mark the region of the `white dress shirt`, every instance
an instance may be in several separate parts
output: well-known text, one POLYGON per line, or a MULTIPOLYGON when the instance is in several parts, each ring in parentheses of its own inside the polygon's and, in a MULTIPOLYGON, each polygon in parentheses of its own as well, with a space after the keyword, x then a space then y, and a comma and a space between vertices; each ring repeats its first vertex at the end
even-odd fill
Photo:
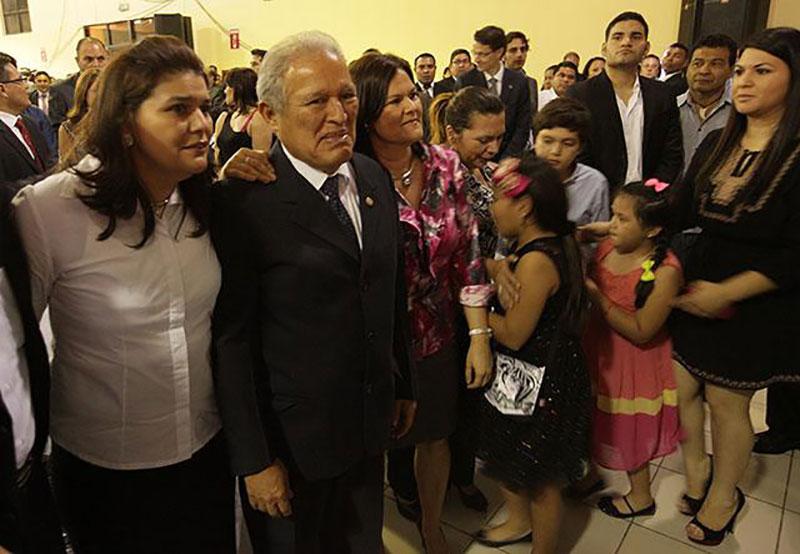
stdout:
POLYGON ((495 88, 496 86, 496 93, 499 97, 502 93, 502 86, 504 71, 504 64, 500 63, 500 68, 496 74, 492 75, 486 72, 483 73, 488 85, 490 83, 490 79, 494 78, 496 81, 495 88))
POLYGON ((0 119, 12 132, 18 139, 22 145, 30 155, 32 159, 36 159, 31 149, 25 141, 20 130, 16 126, 17 121, 21 116, 11 114, 7 112, 0 111, 0 119))
MULTIPOLYGON (((77 176, 65 170, 22 190, 15 200, 17 220, 30 265, 34 308, 38 317, 49 304, 55 344, 51 392, 51 436, 56 443, 86 462, 112 469, 140 469, 161 467, 187 460, 216 434, 221 427, 215 401, 210 358, 212 312, 220 284, 220 267, 208 234, 191 238, 197 221, 185 210, 179 193, 173 193, 162 216, 156 218, 155 232, 141 249, 131 248, 141 240, 142 226, 141 210, 130 220, 118 219, 115 233, 107 240, 97 241, 108 220, 86 207, 75 192, 91 192, 77 176)), ((97 166, 97 160, 88 156, 78 165, 83 171, 97 166)))
POLYGON ((434 85, 433 80, 430 84, 426 85, 420 82, 417 82, 418 89, 425 92, 431 99, 434 98, 434 85))
POLYGON ((5 270, 0 266, 0 393, 11 418, 17 468, 22 467, 32 449, 35 439, 35 422, 32 408, 28 366, 24 350, 25 338, 20 314, 5 270))
POLYGON ((558 95, 554 89, 550 88, 538 92, 538 109, 541 110, 545 106, 551 101, 558 97, 558 95))
POLYGON ((352 221, 358 239, 359 247, 363 247, 362 232, 362 222, 359 208, 360 204, 357 186, 349 163, 342 164, 333 175, 329 175, 292 156, 282 143, 283 150, 293 167, 303 177, 324 197, 326 196, 320 190, 329 176, 338 175, 339 193, 340 199, 352 221))
POLYGON ((38 106, 45 114, 49 115, 49 92, 43 92, 37 91, 37 102, 38 106))
POLYGON ((627 104, 616 94, 616 99, 625 139, 627 155, 627 169, 625 183, 642 180, 642 160, 644 125, 644 107, 639 78, 637 75, 633 88, 632 94, 627 104))

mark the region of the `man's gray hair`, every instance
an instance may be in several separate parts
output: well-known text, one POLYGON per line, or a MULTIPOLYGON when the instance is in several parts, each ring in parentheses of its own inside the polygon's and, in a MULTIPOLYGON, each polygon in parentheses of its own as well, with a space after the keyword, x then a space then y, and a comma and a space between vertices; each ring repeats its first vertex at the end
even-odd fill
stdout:
POLYGON ((327 34, 319 31, 308 31, 292 35, 284 39, 268 50, 262 62, 258 77, 257 90, 259 100, 264 102, 277 112, 281 112, 285 104, 284 78, 292 62, 298 55, 313 52, 323 52, 336 56, 344 62, 345 58, 340 46, 334 38, 327 34))

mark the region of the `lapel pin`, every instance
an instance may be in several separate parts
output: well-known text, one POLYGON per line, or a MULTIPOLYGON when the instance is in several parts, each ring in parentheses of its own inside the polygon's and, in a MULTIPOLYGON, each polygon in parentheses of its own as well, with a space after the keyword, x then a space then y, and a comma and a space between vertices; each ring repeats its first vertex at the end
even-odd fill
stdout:
POLYGON ((366 196, 365 201, 366 205, 369 207, 370 207, 374 206, 375 202, 371 196, 366 196))

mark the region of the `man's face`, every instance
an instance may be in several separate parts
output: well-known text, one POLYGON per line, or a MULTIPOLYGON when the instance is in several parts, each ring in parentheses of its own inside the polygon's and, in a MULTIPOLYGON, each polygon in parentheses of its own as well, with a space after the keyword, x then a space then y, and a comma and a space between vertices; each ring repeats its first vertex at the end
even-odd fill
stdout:
POLYGON ((577 66, 580 66, 580 56, 576 53, 572 52, 568 52, 570 53, 565 54, 563 61, 569 61, 573 63, 577 66))
POLYGON ((81 72, 91 68, 100 68, 104 67, 108 60, 109 55, 107 50, 99 43, 91 41, 85 41, 80 47, 76 60, 78 66, 81 72))
POLYGON ((450 65, 450 69, 452 77, 456 78, 465 73, 469 71, 471 67, 471 60, 467 54, 462 53, 455 56, 452 60, 450 65))
POLYGON ((548 90, 552 88, 552 81, 555 73, 555 69, 547 69, 544 73, 544 77, 542 85, 542 90, 548 90))
POLYGON ((480 71, 492 74, 495 74, 500 68, 502 58, 504 53, 504 48, 499 48, 493 51, 491 46, 476 42, 473 46, 473 57, 476 65, 480 71))
POLYGON ((8 63, 5 67, 6 77, 0 85, 0 110, 5 111, 14 115, 19 115, 30 106, 30 102, 25 85, 24 81, 16 67, 8 63))
POLYGON ((50 79, 47 75, 41 74, 35 77, 34 81, 36 88, 39 92, 44 93, 48 91, 50 87, 51 83, 50 79))
POLYGON ((415 66, 415 72, 417 80, 424 85, 429 85, 435 79, 436 67, 434 59, 427 56, 425 56, 418 59, 415 66))
POLYGON ((649 50, 650 45, 645 36, 644 26, 640 22, 632 20, 618 22, 611 28, 608 38, 602 47, 602 52, 607 61, 607 65, 611 67, 637 67, 649 50))
POLYGON ((258 73, 260 69, 263 59, 263 57, 258 55, 252 55, 251 58, 250 63, 250 67, 255 71, 258 73))
POLYGON ((648 56, 642 61, 641 66, 640 75, 649 78, 653 79, 658 78, 661 70, 660 60, 654 56, 648 56))
POLYGON ((710 48, 702 47, 695 50, 692 55, 691 61, 687 69, 687 80, 689 88, 692 92, 705 94, 723 90, 727 80, 732 76, 732 68, 729 64, 729 52, 727 48, 710 48))
POLYGON ((528 51, 528 46, 521 38, 515 38, 507 45, 505 57, 505 61, 507 66, 512 69, 519 70, 523 68, 526 62, 528 51))
POLYGON ((566 67, 560 67, 556 72, 553 78, 552 83, 553 88, 559 96, 563 96, 566 92, 568 88, 575 84, 577 78, 577 74, 572 68, 566 67))
POLYGON ((283 144, 292 155, 319 170, 332 175, 341 164, 352 158, 355 139, 355 127, 358 105, 356 90, 344 60, 326 52, 314 51, 299 55, 292 60, 283 80, 284 105, 279 113, 263 102, 259 108, 265 118, 276 130, 283 144))
POLYGON ((664 71, 668 74, 680 71, 686 67, 687 61, 687 54, 683 49, 676 47, 670 47, 662 60, 662 64, 664 71))

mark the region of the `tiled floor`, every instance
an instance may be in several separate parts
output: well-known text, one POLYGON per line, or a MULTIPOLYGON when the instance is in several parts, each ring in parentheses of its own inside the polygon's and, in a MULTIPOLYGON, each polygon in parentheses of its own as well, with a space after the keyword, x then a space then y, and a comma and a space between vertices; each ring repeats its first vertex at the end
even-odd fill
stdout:
MULTIPOLYGON (((652 463, 653 491, 659 508, 655 516, 626 521, 610 518, 588 504, 570 504, 566 513, 560 539, 559 552, 595 554, 687 554, 704 551, 686 539, 683 528, 689 519, 677 511, 676 502, 683 489, 681 454, 677 453, 652 463)), ((741 488, 749 498, 735 529, 718 548, 706 550, 714 553, 773 554, 800 554, 800 450, 780 456, 753 456, 741 488)), ((500 549, 486 548, 472 541, 470 536, 487 522, 502 521, 505 515, 498 489, 479 475, 477 483, 490 499, 489 512, 483 516, 463 508, 455 495, 448 495, 444 518, 445 532, 453 552, 472 554, 506 553, 521 554, 530 552, 530 544, 520 544, 500 549)), ((402 554, 422 552, 416 528, 398 514, 389 488, 386 492, 384 538, 387 554, 402 554)), ((764 395, 760 394, 754 398, 751 413, 757 431, 764 428, 764 395)), ((624 493, 627 482, 624 474, 608 473, 607 478, 611 489, 624 493)))

